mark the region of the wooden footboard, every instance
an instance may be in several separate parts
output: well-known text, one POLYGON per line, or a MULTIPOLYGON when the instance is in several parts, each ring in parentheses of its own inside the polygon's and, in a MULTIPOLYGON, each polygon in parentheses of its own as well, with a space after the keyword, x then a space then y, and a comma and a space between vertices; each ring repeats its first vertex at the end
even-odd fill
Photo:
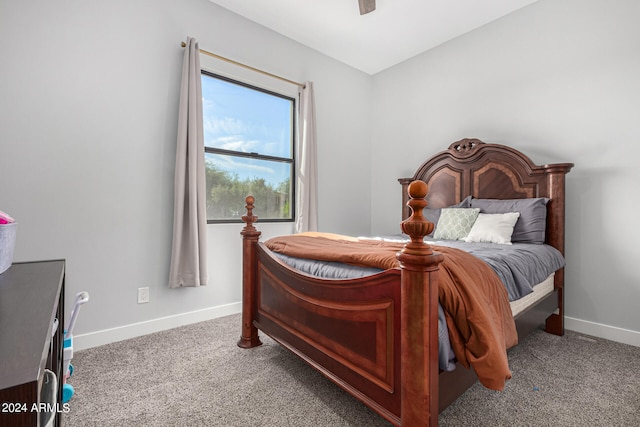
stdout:
POLYGON ((258 219, 253 214, 253 197, 246 198, 248 214, 243 217, 246 225, 242 233, 244 239, 243 304, 242 334, 238 345, 247 348, 259 345, 258 328, 268 334, 395 425, 437 425, 438 407, 438 305, 437 269, 443 258, 424 243, 423 238, 433 230, 433 225, 423 217, 422 210, 426 205, 427 185, 417 180, 409 188, 412 216, 401 225, 403 229, 412 239, 398 255, 401 267, 360 279, 346 280, 323 280, 293 270, 276 258, 258 240, 260 234, 252 224, 258 219))
POLYGON ((393 342, 400 337, 400 270, 388 270, 377 275, 361 279, 326 281, 294 272, 271 254, 260 243, 257 248, 258 256, 257 307, 254 325, 305 360, 339 385, 393 422, 399 423, 400 413, 399 389, 401 373, 399 369, 400 347, 393 342))

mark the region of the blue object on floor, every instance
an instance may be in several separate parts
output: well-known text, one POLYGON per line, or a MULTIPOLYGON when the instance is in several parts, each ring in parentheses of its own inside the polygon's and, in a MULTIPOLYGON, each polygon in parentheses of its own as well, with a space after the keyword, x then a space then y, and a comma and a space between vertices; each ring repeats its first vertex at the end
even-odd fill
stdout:
POLYGON ((74 392, 74 387, 70 384, 64 384, 63 386, 62 395, 62 399, 63 403, 67 403, 73 396, 74 392))

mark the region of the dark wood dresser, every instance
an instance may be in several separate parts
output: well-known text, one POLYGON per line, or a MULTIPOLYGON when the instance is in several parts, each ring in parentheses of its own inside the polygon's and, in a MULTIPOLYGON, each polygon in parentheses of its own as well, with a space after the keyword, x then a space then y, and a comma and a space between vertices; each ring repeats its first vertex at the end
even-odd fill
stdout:
POLYGON ((47 425, 47 420, 54 416, 53 422, 48 425, 60 426, 64 409, 62 402, 65 261, 61 260, 39 262, 15 263, 0 276, 0 426, 36 426, 47 425), (42 389, 53 383, 44 381, 45 369, 53 372, 57 377, 58 389, 54 404, 42 401, 42 396, 48 394, 42 389), (54 334, 56 322, 58 326, 54 334))

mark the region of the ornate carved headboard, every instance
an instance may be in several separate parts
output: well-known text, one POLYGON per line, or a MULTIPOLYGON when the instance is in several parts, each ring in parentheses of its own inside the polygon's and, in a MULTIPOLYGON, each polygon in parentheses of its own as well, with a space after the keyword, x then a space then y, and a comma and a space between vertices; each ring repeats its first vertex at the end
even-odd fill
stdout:
POLYGON ((407 187, 410 182, 417 179, 426 182, 430 188, 427 198, 430 208, 446 207, 460 202, 468 195, 478 198, 499 199, 512 199, 538 197, 546 197, 550 199, 547 208, 546 242, 564 253, 565 219, 565 176, 574 165, 570 163, 536 165, 524 154, 513 148, 498 144, 489 144, 476 139, 463 139, 450 145, 448 149, 435 155, 423 163, 412 177, 399 179, 403 192, 403 201, 402 216, 403 220, 409 216, 407 187))

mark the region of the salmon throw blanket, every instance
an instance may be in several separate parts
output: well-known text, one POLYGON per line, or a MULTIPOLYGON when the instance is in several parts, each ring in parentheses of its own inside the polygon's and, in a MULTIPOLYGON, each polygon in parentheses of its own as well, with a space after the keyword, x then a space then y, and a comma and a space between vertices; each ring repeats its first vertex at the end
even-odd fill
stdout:
MULTIPOLYGON (((483 386, 496 390, 502 390, 507 379, 511 378, 506 351, 517 343, 517 334, 505 287, 496 274, 485 262, 472 255, 457 249, 432 245, 433 250, 445 255, 438 272, 439 300, 444 310, 452 348, 459 362, 467 368, 471 365, 483 386)), ((387 269, 399 267, 395 254, 403 248, 404 243, 354 238, 326 233, 302 233, 270 239, 264 243, 270 250, 293 257, 346 263, 360 266, 387 269)))

